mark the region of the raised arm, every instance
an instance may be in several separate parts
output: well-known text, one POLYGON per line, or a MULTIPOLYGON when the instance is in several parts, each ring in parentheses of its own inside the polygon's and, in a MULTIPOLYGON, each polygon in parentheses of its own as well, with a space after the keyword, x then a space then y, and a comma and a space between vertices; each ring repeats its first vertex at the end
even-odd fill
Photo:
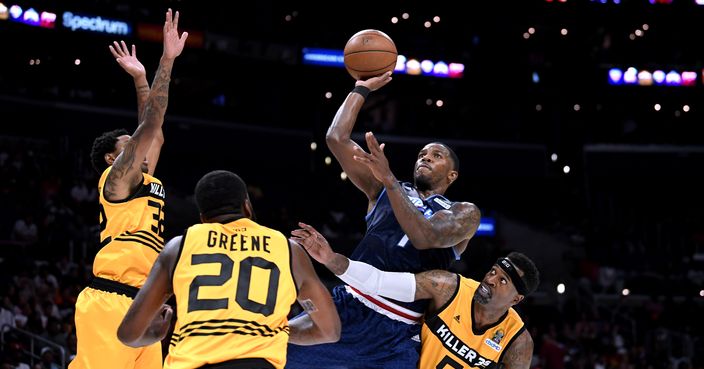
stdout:
MULTIPOLYGON (((143 65, 138 59, 136 53, 136 46, 133 44, 131 48, 131 53, 124 41, 119 42, 115 41, 109 48, 112 54, 116 59, 117 63, 133 78, 136 91, 138 107, 138 122, 142 122, 145 106, 150 92, 150 88, 146 76, 146 71, 143 65)), ((157 164, 164 141, 163 131, 160 128, 155 135, 146 156, 147 166, 149 175, 153 175, 157 164)))
POLYGON ((401 227, 414 246, 419 249, 440 248, 453 247, 469 239, 475 234, 480 222, 480 211, 475 205, 467 202, 454 203, 449 209, 436 212, 430 218, 426 218, 413 204, 389 167, 388 161, 383 151, 385 144, 380 144, 371 132, 367 132, 365 137, 369 151, 368 153, 359 147, 355 149, 354 159, 367 167, 386 189, 395 216, 401 227))
POLYGON ((119 327, 117 333, 118 339, 126 345, 133 347, 143 347, 162 340, 168 332, 173 312, 166 302, 173 293, 172 272, 178 259, 178 254, 182 236, 169 240, 155 262, 144 285, 139 291, 119 327))
POLYGON ((325 238, 315 228, 303 223, 298 223, 302 228, 292 231, 292 239, 303 246, 312 258, 324 265, 332 272, 346 283, 364 293, 392 298, 401 301, 408 302, 425 299, 431 299, 431 311, 442 306, 451 298, 458 286, 458 275, 447 271, 433 270, 417 274, 394 272, 384 272, 368 264, 356 261, 352 261, 343 255, 333 251, 325 238))
POLYGON ((340 336, 341 324, 336 308, 328 291, 318 277, 309 258, 300 246, 294 242, 290 242, 293 261, 293 273, 298 286, 298 301, 307 313, 307 317, 290 321, 290 342, 299 345, 308 345, 337 342, 340 336))
POLYGON ((502 361, 503 367, 505 369, 529 369, 533 354, 534 344, 530 333, 525 329, 508 348, 502 361))
POLYGON ((184 32, 180 37, 177 30, 178 22, 178 11, 173 18, 170 8, 166 14, 166 20, 164 26, 164 49, 154 81, 145 106, 144 117, 135 132, 127 142, 121 154, 117 157, 107 178, 104 190, 105 197, 112 202, 127 199, 142 181, 142 164, 154 138, 161 129, 168 101, 169 84, 174 60, 182 51, 188 34, 184 32))
POLYGON ((328 130, 326 136, 327 145, 350 179, 368 198, 372 203, 381 191, 382 185, 372 174, 367 167, 355 161, 353 155, 358 144, 351 139, 351 134, 357 118, 366 98, 362 93, 374 91, 387 84, 391 79, 391 73, 389 72, 378 77, 374 77, 363 81, 357 81, 354 91, 349 93, 335 115, 333 121, 328 130), (357 90, 361 92, 353 92, 357 90))

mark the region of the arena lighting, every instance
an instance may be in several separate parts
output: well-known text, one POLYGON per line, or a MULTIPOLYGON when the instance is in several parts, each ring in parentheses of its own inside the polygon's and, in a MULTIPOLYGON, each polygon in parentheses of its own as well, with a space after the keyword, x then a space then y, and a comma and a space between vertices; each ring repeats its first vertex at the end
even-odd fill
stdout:
MULTIPOLYGON (((698 77, 697 72, 691 71, 680 71, 672 70, 666 73, 662 70, 656 70, 651 73, 649 70, 639 70, 634 67, 629 67, 624 71, 620 68, 610 68, 608 71, 608 83, 612 85, 631 85, 650 86, 655 85, 680 86, 684 86, 688 87, 697 85, 697 81, 698 77)), ((704 79, 704 71, 702 71, 702 76, 704 79)))
POLYGON ((630 290, 626 288, 625 287, 622 291, 622 295, 624 296, 628 296, 630 294, 630 290))
MULTIPOLYGON (((410 59, 403 55, 398 55, 394 73, 414 75, 420 75, 436 77, 462 78, 465 67, 462 63, 447 63, 443 61, 434 62, 434 61, 425 59, 421 61, 417 59, 411 58, 410 59)), ((316 48, 302 48, 302 60, 303 64, 324 66, 344 68, 344 57, 343 50, 316 48)))
POLYGON ((12 5, 9 9, 4 5, 0 3, 0 19, 11 19, 9 20, 32 26, 37 26, 45 28, 54 28, 56 18, 56 14, 50 12, 42 11, 41 13, 33 8, 31 8, 24 10, 18 5, 12 5))
POLYGON ((492 217, 484 216, 480 219, 480 223, 476 232, 476 236, 494 236, 496 232, 495 229, 495 219, 492 217))
POLYGON ((326 156, 324 160, 324 161, 326 165, 330 165, 332 162, 331 158, 328 156, 326 156))
POLYGON ((556 162, 558 159, 558 155, 556 153, 552 153, 554 154, 551 154, 551 160, 552 162, 556 162))
POLYGON ((315 151, 317 148, 317 143, 315 142, 311 142, 310 147, 311 151, 315 151))
POLYGON ((344 171, 342 173, 341 171, 340 177, 342 181, 343 179, 343 181, 347 179, 347 175, 344 171))
POLYGON ((704 5, 704 0, 695 0, 695 3, 698 5, 704 5))
POLYGON ((558 294, 562 294, 564 293, 566 289, 565 284, 561 283, 560 282, 557 286, 556 291, 557 289, 558 294))

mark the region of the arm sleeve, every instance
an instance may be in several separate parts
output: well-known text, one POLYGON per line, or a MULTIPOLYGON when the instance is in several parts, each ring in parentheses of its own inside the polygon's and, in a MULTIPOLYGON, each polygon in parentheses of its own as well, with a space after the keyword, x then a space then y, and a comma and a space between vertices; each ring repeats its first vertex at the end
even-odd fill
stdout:
POLYGON ((411 273, 393 272, 384 272, 366 263, 350 260, 346 272, 338 276, 342 281, 366 294, 382 296, 404 302, 411 302, 415 301, 415 296, 416 286, 415 275, 411 273))

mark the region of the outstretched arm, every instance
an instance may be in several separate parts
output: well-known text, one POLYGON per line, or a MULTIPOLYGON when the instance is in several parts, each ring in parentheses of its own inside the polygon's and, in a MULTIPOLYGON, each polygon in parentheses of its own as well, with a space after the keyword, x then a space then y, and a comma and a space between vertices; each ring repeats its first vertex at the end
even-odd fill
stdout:
POLYGON ((174 268, 178 258, 178 253, 182 237, 178 236, 167 243, 154 264, 144 285, 139 291, 119 327, 117 333, 118 339, 126 345, 133 347, 143 347, 162 340, 169 330, 173 310, 165 304, 169 297, 173 294, 172 277, 171 273, 174 268))
POLYGON ((407 302, 425 299, 431 299, 431 309, 437 308, 445 304, 451 298, 458 286, 458 278, 456 274, 440 270, 433 270, 417 274, 393 272, 384 272, 368 264, 356 261, 352 261, 343 255, 334 252, 325 238, 315 228, 303 223, 298 223, 302 228, 292 231, 292 239, 302 245, 314 259, 324 265, 347 284, 367 294, 383 296, 407 302))
POLYGON ((120 201, 129 197, 142 181, 142 175, 141 166, 151 145, 154 138, 161 129, 168 101, 169 84, 174 60, 182 51, 188 34, 184 32, 180 37, 177 30, 179 16, 178 12, 173 16, 170 8, 166 14, 166 20, 164 26, 164 49, 154 81, 146 103, 143 120, 126 144, 121 154, 117 157, 107 178, 104 190, 104 196, 110 201, 120 201))
POLYGON ((289 241, 293 260, 293 271, 299 290, 297 300, 307 313, 306 317, 289 321, 290 333, 290 342, 299 345, 308 345, 337 342, 340 336, 341 325, 338 313, 329 292, 319 279, 308 256, 298 244, 289 241))
POLYGON ((505 369, 529 369, 532 360, 534 344, 530 333, 525 329, 508 348, 502 361, 505 369))
MULTIPOLYGON (((361 94, 354 92, 350 92, 340 107, 335 115, 332 123, 327 131, 326 138, 327 145, 342 167, 350 179, 368 198, 372 202, 376 199, 382 188, 381 182, 376 179, 365 165, 360 164, 353 159, 355 148, 359 146, 350 137, 359 113, 364 103, 365 99, 361 94)), ((391 80, 391 73, 388 72, 380 76, 371 78, 364 81, 357 81, 355 86, 362 86, 372 91, 379 89, 391 80)))
MULTIPOLYGON (((150 88, 146 76, 146 71, 143 65, 138 59, 136 53, 136 46, 133 44, 131 48, 131 53, 124 41, 119 42, 115 41, 109 48, 112 54, 116 59, 117 63, 133 78, 135 84, 138 107, 138 122, 142 122, 145 106, 150 92, 150 88)), ((149 175, 153 175, 157 164, 164 141, 163 131, 160 128, 156 133, 151 145, 146 156, 148 171, 149 175)))
POLYGON ((440 248, 453 247, 470 238, 475 234, 480 222, 480 211, 475 205, 467 202, 454 203, 449 209, 437 212, 427 219, 413 204, 389 167, 388 161, 383 151, 385 144, 380 144, 371 132, 367 132, 366 138, 369 154, 359 147, 355 149, 354 159, 368 167, 373 174, 385 187, 396 218, 405 233, 414 246, 419 249, 440 248))

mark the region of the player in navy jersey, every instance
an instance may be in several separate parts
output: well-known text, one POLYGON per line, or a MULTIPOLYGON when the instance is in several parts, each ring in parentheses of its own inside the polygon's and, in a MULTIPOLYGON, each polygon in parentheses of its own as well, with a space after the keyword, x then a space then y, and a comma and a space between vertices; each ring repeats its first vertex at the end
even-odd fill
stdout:
MULTIPOLYGON (((367 232, 352 254, 351 259, 365 262, 385 271, 415 273, 435 269, 446 269, 459 257, 478 228, 481 214, 476 206, 467 202, 452 202, 443 196, 447 189, 458 177, 459 161, 452 149, 443 143, 435 142, 425 145, 418 154, 414 169, 414 183, 399 182, 391 171, 383 149, 371 132, 365 134, 368 153, 350 138, 356 119, 368 94, 386 85, 391 79, 391 73, 358 82, 337 111, 326 137, 327 144, 351 180, 368 197, 367 232)), ((416 368, 418 363, 420 319, 428 302, 403 303, 378 296, 364 294, 349 286, 341 285, 334 288, 333 297, 342 322, 341 338, 338 343, 306 347, 290 345, 287 368, 293 369, 392 368, 416 368)), ((309 319, 305 313, 292 320, 290 324, 309 324, 309 319)))

